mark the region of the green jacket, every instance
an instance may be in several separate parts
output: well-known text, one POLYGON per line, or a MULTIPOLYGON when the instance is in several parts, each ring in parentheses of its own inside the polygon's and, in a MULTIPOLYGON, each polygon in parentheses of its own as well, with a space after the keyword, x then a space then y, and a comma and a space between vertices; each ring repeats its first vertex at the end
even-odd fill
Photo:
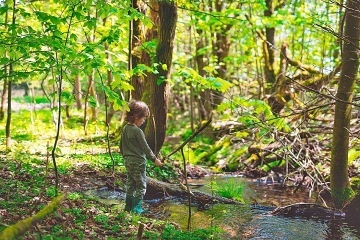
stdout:
POLYGON ((132 158, 134 157, 146 161, 146 159, 152 160, 154 162, 156 158, 155 154, 153 152, 150 148, 145 138, 145 135, 142 130, 138 127, 134 125, 128 124, 127 124, 123 127, 122 131, 122 135, 120 143, 120 151, 124 158, 132 158))

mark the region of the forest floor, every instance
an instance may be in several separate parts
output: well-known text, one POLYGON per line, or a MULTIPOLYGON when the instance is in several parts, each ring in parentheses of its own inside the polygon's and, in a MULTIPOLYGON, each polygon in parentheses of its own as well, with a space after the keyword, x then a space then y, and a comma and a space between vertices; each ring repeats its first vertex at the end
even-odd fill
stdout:
MULTIPOLYGON (((126 177, 124 173, 118 172, 113 173, 111 169, 99 169, 86 164, 82 164, 68 171, 59 174, 60 192, 67 192, 67 197, 60 205, 56 211, 33 226, 26 233, 22 239, 136 239, 140 225, 144 227, 143 239, 170 239, 178 234, 183 234, 176 223, 166 222, 167 217, 165 212, 157 211, 156 207, 152 207, 150 213, 142 216, 127 213, 123 211, 123 201, 111 204, 103 202, 98 198, 85 194, 88 190, 105 188, 112 189, 118 192, 123 192, 122 186, 126 177)), ((45 207, 54 197, 54 189, 55 177, 53 172, 47 172, 44 167, 35 163, 28 164, 16 160, 10 161, 1 156, 0 161, 0 210, 0 232, 6 227, 33 215, 45 207)), ((189 168, 193 176, 203 177, 203 169, 194 168, 189 168)), ((212 229, 203 231, 209 231, 209 235, 212 229)), ((193 236, 193 239, 201 239, 193 236)))
MULTIPOLYGON (((123 185, 126 177, 122 172, 113 173, 111 169, 98 169, 84 163, 73 169, 59 174, 59 193, 67 192, 67 197, 60 205, 56 211, 37 223, 28 230, 22 239, 136 239, 140 225, 144 226, 144 239, 159 239, 160 234, 164 240, 168 234, 184 234, 175 223, 166 222, 166 216, 160 212, 154 213, 157 208, 152 208, 151 216, 157 215, 155 219, 146 215, 141 216, 123 211, 124 205, 123 201, 112 204, 102 202, 101 199, 84 194, 89 190, 107 187, 122 193, 123 189, 118 185, 123 185)), ((52 172, 48 172, 43 166, 33 162, 29 164, 17 160, 9 161, 3 155, 0 159, 0 232, 6 227, 35 214, 49 204, 55 196, 53 185, 55 184, 55 176, 52 172)))

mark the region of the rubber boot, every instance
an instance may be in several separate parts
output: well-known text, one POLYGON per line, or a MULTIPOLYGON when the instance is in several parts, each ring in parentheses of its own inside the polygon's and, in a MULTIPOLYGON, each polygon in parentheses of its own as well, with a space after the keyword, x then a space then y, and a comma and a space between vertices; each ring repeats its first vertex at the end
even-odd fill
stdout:
POLYGON ((138 198, 134 197, 132 203, 132 212, 133 212, 137 214, 141 214, 146 212, 146 210, 142 209, 142 206, 143 200, 138 198))
POLYGON ((125 202, 125 206, 124 211, 130 212, 132 211, 132 207, 133 197, 131 196, 126 196, 125 202))

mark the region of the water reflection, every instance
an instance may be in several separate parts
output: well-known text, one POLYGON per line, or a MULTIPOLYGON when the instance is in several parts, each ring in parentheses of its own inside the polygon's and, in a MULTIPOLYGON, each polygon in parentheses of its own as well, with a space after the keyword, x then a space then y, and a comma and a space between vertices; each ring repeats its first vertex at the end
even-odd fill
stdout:
MULTIPOLYGON (((342 219, 313 219, 291 218, 272 215, 268 213, 276 206, 283 206, 300 202, 315 203, 315 198, 309 196, 308 192, 305 191, 294 194, 278 186, 263 185, 244 179, 239 178, 238 181, 246 185, 244 193, 244 199, 249 203, 256 200, 259 205, 255 206, 250 204, 240 205, 224 205, 220 204, 211 206, 210 210, 200 211, 194 207, 192 210, 191 223, 192 229, 197 228, 204 228, 216 226, 224 230, 222 239, 231 239, 292 240, 305 240, 342 239, 351 240, 360 239, 360 227, 349 224, 342 219)), ((188 207, 169 201, 168 200, 167 205, 168 210, 171 214, 168 220, 176 222, 185 230, 187 229, 188 207)), ((193 182, 199 190, 211 193, 209 179, 204 179, 193 182)), ((216 179, 217 184, 222 184, 220 183, 227 180, 223 178, 216 179)))
MULTIPOLYGON (((212 226, 216 226, 223 230, 222 239, 234 239, 253 240, 257 239, 266 240, 320 240, 327 239, 331 240, 338 239, 355 240, 360 238, 359 232, 356 228, 338 220, 325 220, 327 221, 296 218, 290 218, 270 215, 268 210, 254 208, 248 205, 213 205, 211 209, 204 211, 199 211, 195 208, 192 209, 191 226, 192 229, 199 228, 207 228, 212 226)), ((171 214, 168 221, 178 223, 183 230, 187 230, 187 207, 179 204, 168 202, 168 210, 171 214)))

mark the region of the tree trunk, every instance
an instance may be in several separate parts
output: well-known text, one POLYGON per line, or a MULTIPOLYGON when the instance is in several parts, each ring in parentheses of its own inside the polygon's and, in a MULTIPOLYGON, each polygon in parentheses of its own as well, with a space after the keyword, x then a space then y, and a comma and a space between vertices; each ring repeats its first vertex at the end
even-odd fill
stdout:
MULTIPOLYGON (((0 116, 0 121, 4 119, 5 115, 5 103, 7 90, 8 80, 8 76, 10 76, 6 74, 8 73, 8 68, 6 64, 5 65, 3 68, 5 70, 3 70, 5 74, 3 86, 3 90, 1 95, 0 116)), ((8 8, 5 14, 4 24, 7 30, 8 18, 8 10, 9 12, 8 8)), ((6 50, 3 57, 8 58, 8 51, 6 50)))
MULTIPOLYGON (((1 94, 1 101, 0 105, 1 103, 0 110, 0 121, 2 121, 4 119, 5 115, 5 105, 7 90, 8 84, 7 75, 4 79, 3 88, 3 90, 1 94)), ((7 73, 7 67, 4 67, 4 71, 6 75, 7 73)))
MULTIPOLYGON (((140 46, 144 39, 142 29, 142 25, 140 24, 140 20, 136 19, 132 19, 130 22, 130 32, 129 41, 130 41, 129 45, 131 52, 129 58, 129 69, 132 69, 138 65, 141 61, 141 54, 138 49, 140 46)), ((133 99, 140 100, 144 91, 145 85, 144 81, 143 76, 137 75, 133 75, 131 78, 131 85, 135 88, 131 92, 131 98, 133 99)), ((137 0, 132 0, 132 7, 140 13, 145 14, 145 8, 139 4, 137 0)))
MULTIPOLYGON (((225 80, 227 77, 227 65, 225 59, 229 56, 229 52, 231 43, 230 38, 230 31, 233 26, 230 24, 225 24, 221 30, 215 30, 215 37, 213 45, 213 53, 217 60, 217 66, 218 68, 216 73, 214 74, 215 76, 225 80)), ((223 101, 224 96, 220 91, 216 90, 212 90, 211 98, 211 102, 215 108, 219 104, 223 101)), ((215 11, 221 13, 227 6, 227 4, 231 4, 234 1, 228 1, 228 3, 224 1, 220 0, 215 0, 215 11)))
MULTIPOLYGON (((109 101, 105 101, 106 108, 108 105, 108 108, 106 120, 106 124, 109 125, 111 122, 113 115, 114 117, 115 112, 114 107, 114 103, 109 101)), ((111 70, 107 70, 107 86, 112 90, 111 84, 113 81, 113 75, 111 70)), ((109 44, 105 42, 104 47, 106 51, 106 58, 109 63, 111 63, 111 55, 109 52, 109 44)), ((106 24, 107 18, 104 18, 103 23, 104 27, 106 24)), ((108 99, 106 95, 105 94, 105 99, 108 99)))
MULTIPOLYGON (((275 70, 275 28, 273 27, 266 27, 265 31, 266 41, 263 42, 264 60, 265 61, 264 70, 266 82, 268 86, 266 90, 268 94, 270 90, 276 79, 275 70)), ((274 5, 273 0, 266 0, 266 4, 267 8, 264 13, 264 16, 270 18, 273 16, 274 10, 274 5)))
MULTIPOLYGON (((199 29, 195 30, 197 31, 199 38, 196 42, 196 54, 195 59, 197 66, 197 70, 200 76, 205 77, 206 77, 206 72, 204 69, 208 62, 205 62, 205 58, 204 53, 199 53, 199 50, 203 49, 206 45, 205 42, 205 38, 203 35, 203 31, 199 29)), ((198 101, 199 107, 199 113, 201 121, 208 119, 209 114, 212 110, 211 104, 211 90, 209 89, 205 89, 204 91, 200 91, 199 94, 200 96, 198 101)))
POLYGON ((298 86, 300 85, 309 90, 319 91, 322 87, 335 77, 337 73, 341 70, 341 63, 337 66, 329 73, 325 75, 320 71, 316 70, 313 66, 305 64, 301 62, 291 58, 288 54, 288 45, 284 43, 281 48, 280 61, 280 70, 277 77, 276 81, 273 85, 272 90, 272 95, 268 98, 268 102, 271 107, 273 113, 279 114, 281 110, 285 107, 286 103, 291 100, 297 100, 296 93, 303 88, 298 86), (288 64, 292 66, 297 68, 304 72, 296 76, 291 79, 286 79, 286 70, 288 64), (297 81, 301 84, 292 84, 297 81))
MULTIPOLYGON (((8 80, 8 97, 7 112, 6 131, 5 129, 6 135, 6 147, 9 149, 11 146, 11 117, 12 107, 11 103, 12 97, 12 85, 13 77, 10 77, 8 80)), ((13 1, 12 25, 15 26, 16 20, 16 15, 15 17, 16 11, 16 2, 15 0, 13 1)), ((12 56, 10 61, 9 68, 9 76, 12 76, 13 74, 13 61, 12 56)), ((12 36, 12 43, 10 44, 13 44, 14 39, 16 36, 17 32, 13 29, 11 32, 12 36)))
POLYGON ((81 84, 78 73, 75 77, 74 82, 74 91, 73 93, 75 94, 76 104, 77 109, 80 110, 82 109, 82 102, 81 100, 82 98, 81 84))
MULTIPOLYGON (((97 96, 94 81, 94 71, 93 69, 91 73, 88 77, 88 87, 85 100, 84 117, 84 122, 87 122, 87 108, 88 104, 89 96, 93 97, 93 99, 97 99, 97 96)), ((97 103, 96 102, 96 106, 92 105, 90 105, 91 113, 92 114, 91 118, 92 120, 96 120, 98 115, 97 103)))
POLYGON ((149 73, 147 86, 149 95, 148 96, 151 115, 146 128, 146 135, 149 145, 154 152, 158 153, 165 139, 167 119, 168 105, 168 84, 167 79, 169 78, 171 69, 173 48, 173 40, 175 35, 175 31, 177 18, 177 8, 174 2, 165 0, 158 2, 159 12, 158 44, 156 50, 156 56, 155 63, 159 64, 157 75, 149 73))
POLYGON ((333 138, 330 175, 331 179, 330 180, 332 196, 334 203, 337 208, 341 208, 349 199, 353 193, 349 184, 348 167, 349 130, 350 126, 351 110, 351 104, 347 104, 352 102, 355 82, 357 76, 359 64, 359 57, 358 53, 359 49, 360 25, 360 0, 349 0, 347 3, 345 21, 343 54, 342 58, 343 62, 338 89, 336 96, 335 113, 335 119, 333 133, 333 138))
MULTIPOLYGON (((11 103, 12 95, 12 79, 9 79, 8 82, 8 92, 7 90, 8 95, 7 112, 6 130, 6 147, 9 148, 11 147, 11 119, 12 107, 11 103)), ((13 67, 12 62, 9 66, 9 75, 11 75, 13 71, 13 67)))

